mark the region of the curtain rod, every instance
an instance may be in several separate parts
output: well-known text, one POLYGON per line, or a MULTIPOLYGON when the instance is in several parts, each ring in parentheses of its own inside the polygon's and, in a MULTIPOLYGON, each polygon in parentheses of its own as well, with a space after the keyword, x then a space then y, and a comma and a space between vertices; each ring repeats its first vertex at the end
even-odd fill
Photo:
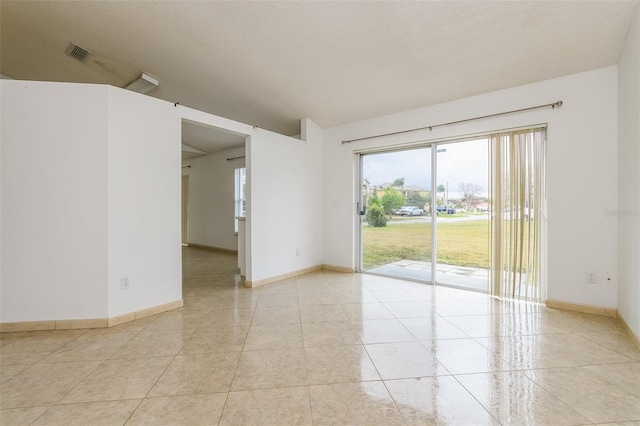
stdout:
POLYGON ((347 144, 353 142, 389 136, 424 130, 432 131, 433 128, 446 126, 484 119, 505 115, 513 114, 533 110, 551 107, 553 109, 561 107, 564 101, 560 100, 553 103, 540 105, 526 108, 497 113, 465 119, 444 123, 434 125, 411 129, 364 137, 342 141, 342 144, 347 144))
POLYGON ((235 157, 227 158, 227 161, 233 161, 238 159, 245 158, 245 156, 239 156, 235 157))

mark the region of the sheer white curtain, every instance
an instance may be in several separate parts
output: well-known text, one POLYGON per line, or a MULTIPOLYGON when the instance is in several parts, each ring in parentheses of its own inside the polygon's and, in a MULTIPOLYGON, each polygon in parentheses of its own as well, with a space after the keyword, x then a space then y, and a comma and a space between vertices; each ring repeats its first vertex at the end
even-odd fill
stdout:
POLYGON ((542 260, 544 254, 542 244, 546 227, 545 214, 546 209, 545 178, 545 142, 546 128, 534 128, 507 132, 490 135, 491 193, 491 293, 496 296, 539 301, 543 294, 542 260))

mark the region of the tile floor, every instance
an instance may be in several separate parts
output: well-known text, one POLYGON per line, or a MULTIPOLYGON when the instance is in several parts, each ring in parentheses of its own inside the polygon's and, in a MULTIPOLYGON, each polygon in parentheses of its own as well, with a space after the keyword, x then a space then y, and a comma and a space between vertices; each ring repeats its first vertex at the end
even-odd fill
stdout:
POLYGON ((224 424, 449 425, 555 425, 610 424, 640 425, 640 355, 615 319, 547 309, 539 305, 494 300, 481 294, 362 274, 316 273, 250 290, 239 286, 234 256, 189 248, 184 249, 184 308, 107 329, 17 333, 0 335, 0 425, 91 425, 95 424, 206 425, 224 424))

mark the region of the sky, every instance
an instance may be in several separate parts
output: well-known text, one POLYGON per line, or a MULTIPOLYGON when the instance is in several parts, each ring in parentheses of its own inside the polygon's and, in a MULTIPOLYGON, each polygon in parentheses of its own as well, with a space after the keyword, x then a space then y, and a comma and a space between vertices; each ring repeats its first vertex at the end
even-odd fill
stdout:
MULTIPOLYGON (((459 187, 462 182, 479 184, 482 188, 482 192, 478 195, 487 197, 488 193, 488 148, 486 139, 444 144, 438 145, 437 150, 443 152, 437 152, 437 184, 447 186, 448 182, 449 198, 456 198, 460 197, 459 187)), ((365 155, 363 159, 363 176, 372 184, 392 183, 396 178, 404 178, 405 185, 413 185, 422 187, 428 190, 431 188, 431 164, 430 157, 431 147, 399 151, 371 154, 365 155)))

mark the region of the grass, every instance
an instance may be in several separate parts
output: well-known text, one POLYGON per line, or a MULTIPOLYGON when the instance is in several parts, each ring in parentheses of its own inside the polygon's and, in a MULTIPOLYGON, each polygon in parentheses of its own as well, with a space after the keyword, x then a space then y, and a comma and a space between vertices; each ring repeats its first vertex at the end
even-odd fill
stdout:
MULTIPOLYGON (((365 270, 403 259, 422 261, 431 261, 431 223, 426 221, 415 223, 400 223, 392 221, 386 227, 376 228, 365 226, 363 230, 363 266, 365 270)), ((489 268, 489 222, 485 220, 468 221, 447 223, 443 222, 437 223, 438 245, 438 263, 485 268, 489 268)))

